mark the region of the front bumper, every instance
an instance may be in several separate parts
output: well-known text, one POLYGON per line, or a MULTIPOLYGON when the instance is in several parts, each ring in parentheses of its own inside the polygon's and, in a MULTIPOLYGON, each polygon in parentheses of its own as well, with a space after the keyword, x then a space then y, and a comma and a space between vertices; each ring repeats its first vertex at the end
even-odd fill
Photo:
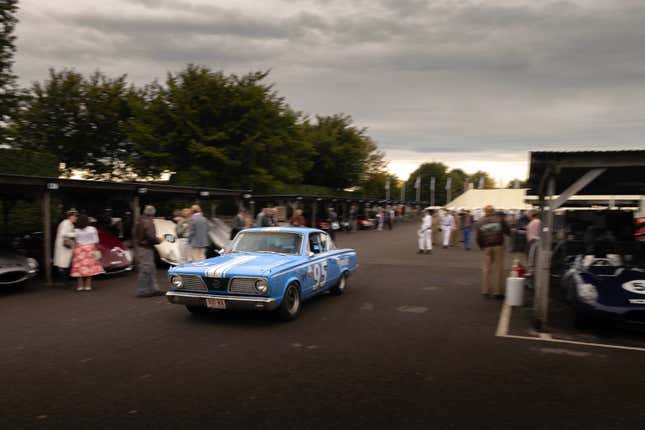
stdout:
POLYGON ((25 282, 33 278, 38 274, 37 270, 26 271, 18 270, 7 270, 0 273, 0 286, 8 286, 17 285, 25 282))
POLYGON ((172 290, 165 294, 170 303, 189 306, 196 306, 207 307, 206 303, 206 299, 217 299, 225 301, 226 305, 226 309, 241 310, 275 310, 279 305, 277 299, 268 297, 239 296, 223 295, 172 290))

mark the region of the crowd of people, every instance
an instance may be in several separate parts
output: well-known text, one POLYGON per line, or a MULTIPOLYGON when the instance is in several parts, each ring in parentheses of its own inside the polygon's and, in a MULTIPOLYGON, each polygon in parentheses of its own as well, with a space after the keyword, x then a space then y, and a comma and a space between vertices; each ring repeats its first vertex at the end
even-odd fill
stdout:
POLYGON ((457 244, 460 233, 465 250, 472 249, 473 236, 477 245, 483 252, 481 293, 485 297, 504 298, 504 262, 506 237, 510 238, 510 249, 513 253, 524 254, 529 276, 534 271, 541 229, 541 222, 535 210, 504 213, 503 211, 497 211, 490 205, 483 208, 483 213, 464 210, 457 211, 425 209, 418 232, 418 253, 432 254, 433 243, 440 243, 444 249, 457 244))

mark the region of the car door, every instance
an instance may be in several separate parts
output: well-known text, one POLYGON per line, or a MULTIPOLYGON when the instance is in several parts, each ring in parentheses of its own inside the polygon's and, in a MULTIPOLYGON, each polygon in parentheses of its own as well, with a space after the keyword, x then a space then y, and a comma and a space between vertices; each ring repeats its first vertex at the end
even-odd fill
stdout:
POLYGON ((304 294, 306 297, 314 295, 323 290, 327 287, 328 278, 327 267, 328 269, 327 254, 327 250, 321 236, 323 233, 314 232, 309 234, 308 239, 308 252, 313 254, 310 258, 307 268, 306 287, 304 294))
POLYGON ((324 251, 324 267, 326 271, 326 276, 324 289, 330 288, 338 282, 340 274, 338 260, 334 252, 335 246, 334 248, 333 242, 328 234, 322 233, 320 236, 321 245, 324 251))

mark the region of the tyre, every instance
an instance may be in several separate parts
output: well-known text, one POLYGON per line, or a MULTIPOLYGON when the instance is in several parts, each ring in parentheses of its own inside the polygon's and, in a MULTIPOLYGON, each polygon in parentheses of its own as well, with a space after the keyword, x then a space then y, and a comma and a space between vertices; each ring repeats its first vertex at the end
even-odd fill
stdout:
POLYGON ((301 310, 302 302, 299 288, 297 284, 291 282, 287 287, 281 304, 277 311, 279 317, 285 321, 290 321, 297 318, 301 310))
POLYGON ((347 273, 343 273, 340 279, 337 284, 333 286, 330 290, 330 293, 334 295, 342 295, 347 287, 347 281, 348 277, 347 273))
POLYGON ((201 306, 197 306, 185 305, 186 308, 191 314, 196 315, 205 315, 209 313, 209 309, 205 307, 201 306))
POLYGON ((596 326, 596 322, 592 315, 588 312, 582 309, 579 305, 574 302, 573 305, 573 319, 574 327, 582 330, 591 329, 596 326))

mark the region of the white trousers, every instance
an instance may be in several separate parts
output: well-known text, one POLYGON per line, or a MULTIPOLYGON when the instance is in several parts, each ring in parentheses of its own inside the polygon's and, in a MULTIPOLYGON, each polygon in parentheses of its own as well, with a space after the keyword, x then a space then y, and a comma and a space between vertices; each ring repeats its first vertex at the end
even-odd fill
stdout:
POLYGON ((428 229, 418 237, 418 246, 419 250, 432 250, 432 233, 430 229, 428 229))
POLYGON ((450 245, 450 241, 451 237, 452 229, 444 227, 442 230, 443 244, 444 247, 446 247, 450 245))

